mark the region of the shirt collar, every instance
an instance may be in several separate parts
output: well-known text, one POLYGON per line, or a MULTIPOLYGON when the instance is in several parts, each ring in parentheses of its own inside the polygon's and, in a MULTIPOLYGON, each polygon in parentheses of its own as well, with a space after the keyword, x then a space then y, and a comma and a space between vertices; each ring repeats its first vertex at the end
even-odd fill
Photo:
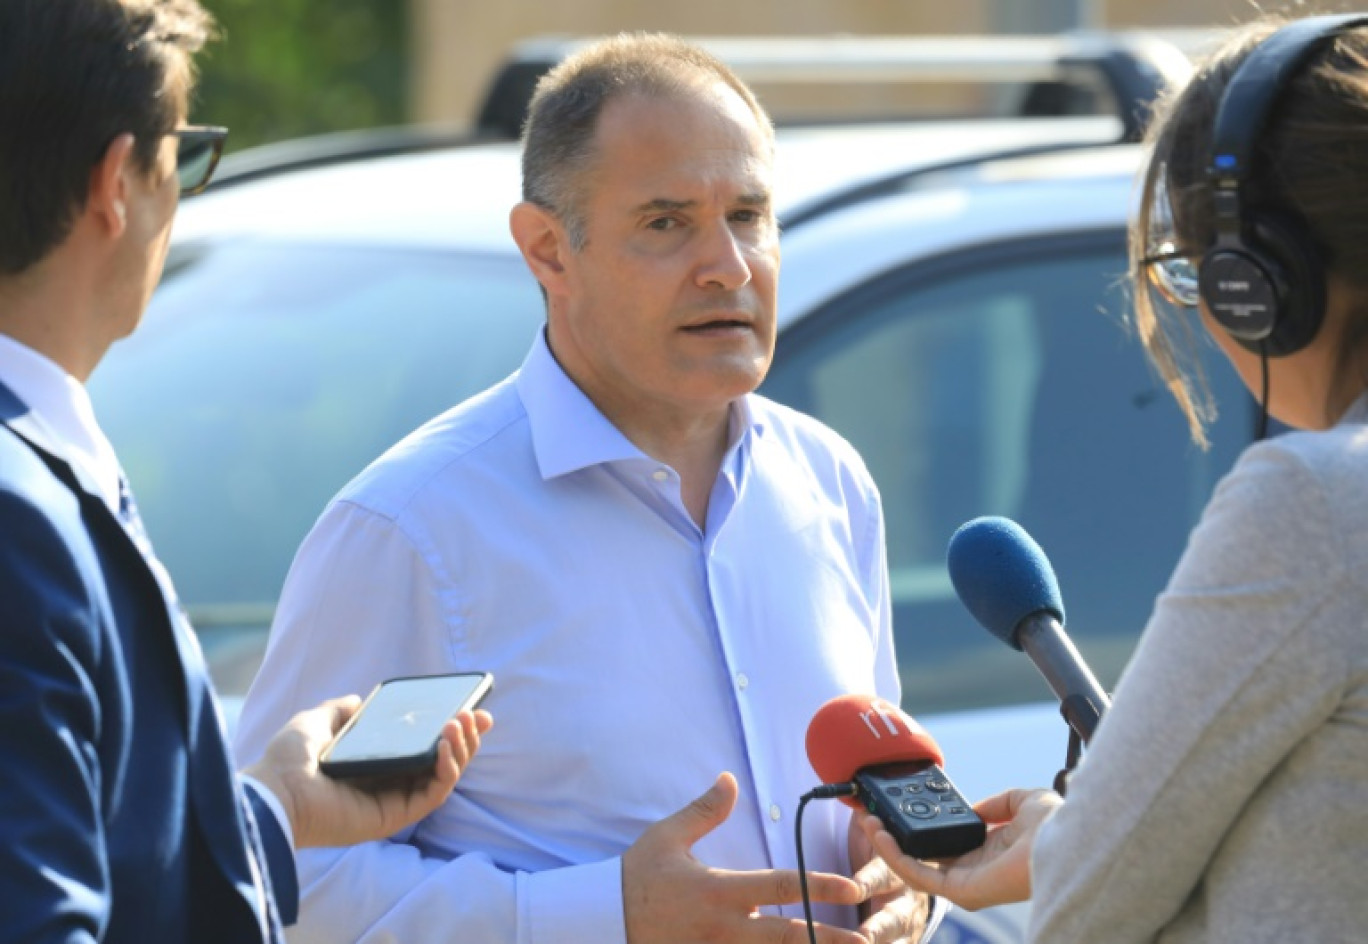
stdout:
POLYGON ((93 406, 85 386, 47 357, 7 336, 0 333, 0 379, 18 399, 25 404, 66 460, 79 467, 87 482, 113 512, 118 510, 120 468, 114 449, 96 422, 93 406))
POLYGON ((1348 423, 1363 424, 1368 423, 1368 391, 1364 391, 1349 407, 1341 418, 1339 423, 1348 423))
MULTIPOLYGON (((647 460, 651 459, 610 422, 565 372, 549 350, 544 330, 540 330, 517 375, 517 389, 528 417, 534 451, 542 478, 547 480, 595 465, 625 460, 647 460)), ((756 419, 748 396, 732 403, 729 443, 734 447, 751 428, 760 433, 764 425, 756 419)))

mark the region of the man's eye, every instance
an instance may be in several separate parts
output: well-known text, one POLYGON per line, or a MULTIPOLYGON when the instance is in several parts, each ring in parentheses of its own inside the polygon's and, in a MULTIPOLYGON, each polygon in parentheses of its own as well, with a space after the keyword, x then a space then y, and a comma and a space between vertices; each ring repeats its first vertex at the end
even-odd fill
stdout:
POLYGON ((672 217, 655 218, 647 223, 648 228, 659 231, 667 231, 677 227, 678 221, 672 217))

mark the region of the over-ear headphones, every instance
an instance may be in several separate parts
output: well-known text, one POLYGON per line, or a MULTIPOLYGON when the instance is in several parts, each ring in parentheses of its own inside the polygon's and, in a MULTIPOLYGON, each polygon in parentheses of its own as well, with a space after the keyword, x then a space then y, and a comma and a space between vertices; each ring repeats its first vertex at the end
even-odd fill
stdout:
POLYGON ((1199 285, 1201 296, 1213 318, 1243 347, 1272 356, 1286 356, 1306 346, 1317 334, 1325 314, 1325 277, 1323 261, 1305 222, 1289 208, 1280 210, 1260 203, 1267 195, 1259 193, 1250 179, 1257 141, 1283 88, 1320 46, 1348 28, 1368 24, 1368 15, 1328 15, 1300 19, 1279 29, 1252 51, 1232 75, 1217 109, 1208 177, 1212 189, 1215 238, 1200 260, 1199 285))

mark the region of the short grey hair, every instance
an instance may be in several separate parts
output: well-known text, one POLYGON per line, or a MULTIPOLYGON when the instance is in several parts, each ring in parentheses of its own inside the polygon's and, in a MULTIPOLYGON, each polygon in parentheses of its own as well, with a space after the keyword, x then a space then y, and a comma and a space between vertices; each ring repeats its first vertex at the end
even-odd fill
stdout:
POLYGON ((632 94, 654 97, 674 97, 695 92, 704 82, 721 81, 738 94, 749 108, 772 148, 773 130, 771 120, 749 88, 722 62, 704 50, 677 37, 658 33, 622 33, 594 43, 565 59, 541 78, 531 100, 522 137, 523 199, 556 215, 565 227, 573 250, 578 251, 587 241, 586 224, 579 198, 581 178, 594 158, 594 136, 599 115, 610 100, 632 94))

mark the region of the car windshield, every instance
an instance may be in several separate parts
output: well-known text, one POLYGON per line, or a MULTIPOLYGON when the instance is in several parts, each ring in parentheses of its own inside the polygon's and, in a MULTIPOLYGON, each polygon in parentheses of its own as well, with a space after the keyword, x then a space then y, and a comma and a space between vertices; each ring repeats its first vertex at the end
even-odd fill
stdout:
POLYGON ((360 247, 247 241, 178 246, 139 332, 114 347, 89 384, 96 409, 138 494, 149 532, 197 628, 268 622, 293 553, 328 500, 360 470, 415 427, 517 369, 545 315, 536 285, 518 257, 370 246, 360 247))

